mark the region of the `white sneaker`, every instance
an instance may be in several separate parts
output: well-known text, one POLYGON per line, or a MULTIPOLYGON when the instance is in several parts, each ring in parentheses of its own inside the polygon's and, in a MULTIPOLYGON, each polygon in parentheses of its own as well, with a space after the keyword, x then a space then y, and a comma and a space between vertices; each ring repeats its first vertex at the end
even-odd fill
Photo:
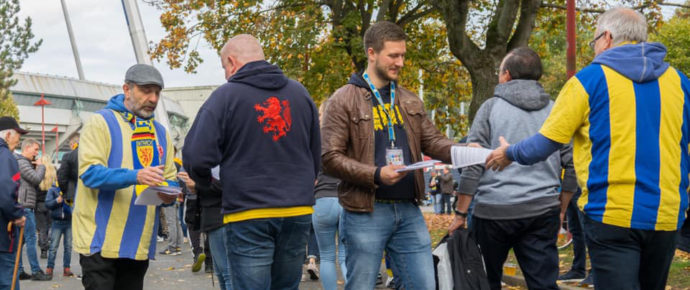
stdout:
POLYGON ((157 236, 157 242, 163 242, 164 240, 165 239, 160 236, 157 236))

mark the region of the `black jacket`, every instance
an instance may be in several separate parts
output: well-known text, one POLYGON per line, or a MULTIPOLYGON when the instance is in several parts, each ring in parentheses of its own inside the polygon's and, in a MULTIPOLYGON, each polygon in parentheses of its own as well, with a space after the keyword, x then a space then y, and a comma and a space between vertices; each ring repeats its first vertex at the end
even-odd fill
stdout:
POLYGON ((6 142, 0 138, 0 252, 11 252, 16 249, 18 234, 20 229, 15 226, 11 226, 11 232, 8 233, 8 229, 7 224, 16 219, 21 218, 24 214, 23 207, 17 203, 17 198, 20 176, 19 170, 16 158, 11 153, 6 142))
POLYGON ((63 156, 60 167, 57 172, 58 183, 62 192, 63 192, 65 199, 69 200, 73 200, 75 195, 78 179, 78 148, 68 153, 63 156))
POLYGON ((223 226, 223 214, 221 213, 222 207, 222 184, 214 178, 208 187, 197 183, 196 187, 198 196, 197 201, 198 205, 201 209, 200 220, 200 230, 203 232, 211 231, 223 226))

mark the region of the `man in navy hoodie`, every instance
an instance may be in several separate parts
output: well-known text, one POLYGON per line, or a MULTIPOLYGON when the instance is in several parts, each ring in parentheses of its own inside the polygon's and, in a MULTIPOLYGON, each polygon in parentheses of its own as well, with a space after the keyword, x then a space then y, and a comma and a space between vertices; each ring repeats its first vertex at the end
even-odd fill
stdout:
MULTIPOLYGON (((11 117, 4 116, 0 118, 0 289, 9 289, 12 282, 12 276, 18 242, 19 232, 19 227, 23 227, 25 222, 24 211, 17 201, 17 192, 19 185, 20 174, 16 158, 13 156, 12 152, 19 143, 20 135, 28 132, 20 128, 15 119, 11 117), (7 224, 13 222, 14 226, 8 229, 7 224)), ((17 285, 16 289, 19 289, 19 280, 17 276, 17 285)))
POLYGON ((183 155, 185 169, 198 185, 207 187, 211 180, 211 168, 220 165, 220 178, 223 189, 223 219, 227 229, 227 247, 232 275, 232 286, 238 289, 298 289, 314 203, 313 186, 320 163, 320 138, 318 112, 306 89, 296 81, 288 79, 278 67, 265 61, 263 50, 257 39, 250 35, 238 35, 229 40, 221 51, 221 60, 228 82, 215 90, 201 108, 185 140, 183 155))
POLYGON ((537 134, 511 146, 506 141, 487 158, 487 168, 502 169, 513 161, 524 165, 537 163, 573 139, 574 163, 582 193, 578 203, 580 210, 584 211, 584 228, 593 270, 595 289, 664 289, 675 249, 678 229, 683 225, 688 204, 690 125, 690 82, 687 77, 664 61, 666 49, 661 43, 647 43, 647 24, 644 15, 629 8, 613 8, 598 17, 595 38, 589 43, 596 55, 592 63, 579 72, 565 84, 548 117, 537 134))

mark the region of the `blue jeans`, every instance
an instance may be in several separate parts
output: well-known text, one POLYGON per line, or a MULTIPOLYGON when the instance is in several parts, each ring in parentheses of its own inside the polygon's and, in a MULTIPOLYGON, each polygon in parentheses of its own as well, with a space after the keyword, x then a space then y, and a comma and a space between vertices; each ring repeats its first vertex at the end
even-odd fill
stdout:
POLYGON ((60 242, 61 236, 64 237, 64 241, 63 246, 64 250, 63 259, 63 267, 70 267, 72 246, 72 237, 71 220, 53 220, 51 231, 51 243, 48 257, 47 268, 54 268, 55 264, 56 253, 58 249, 60 242))
POLYGON ((185 205, 184 203, 180 203, 178 209, 178 219, 180 223, 182 231, 183 237, 189 237, 188 234, 188 229, 186 224, 184 220, 184 215, 185 205))
MULTIPOLYGON (((24 209, 24 213, 26 218, 24 236, 24 245, 26 245, 26 253, 29 260, 30 265, 32 274, 41 271, 36 250, 37 244, 36 229, 36 225, 34 211, 31 209, 24 209)), ((23 271, 23 255, 20 260, 19 267, 19 271, 23 271)))
MULTIPOLYGON (((320 265, 321 281, 325 290, 337 289, 337 276, 335 260, 336 258, 336 234, 340 237, 339 231, 341 216, 343 210, 339 203, 337 197, 324 197, 316 199, 316 203, 314 207, 314 213, 312 216, 312 221, 316 236, 320 253, 321 261, 320 265)), ((338 242, 338 261, 344 277, 348 276, 345 263, 346 248, 342 242, 338 242)))
POLYGON ((298 289, 302 272, 303 259, 306 251, 305 247, 311 225, 311 214, 296 217, 255 219, 229 223, 226 232, 227 238, 226 243, 229 253, 230 267, 232 271, 232 286, 238 289, 251 289, 255 290, 270 289, 298 289))
POLYGON ((226 227, 224 226, 208 232, 207 233, 207 238, 209 242, 210 251, 212 258, 215 273, 218 279, 221 290, 232 290, 232 273, 228 259, 228 253, 226 249, 226 227))
POLYGON ((404 289, 435 289, 434 267, 431 251, 431 239, 420 209, 413 202, 390 203, 383 203, 376 202, 372 213, 358 213, 345 210, 343 214, 343 236, 347 250, 346 265, 348 270, 345 289, 374 289, 384 250, 390 256, 392 263, 392 270, 400 280, 404 289))
MULTIPOLYGON (((0 289, 11 289, 12 277, 16 255, 18 239, 18 234, 21 228, 15 227, 12 230, 16 232, 12 252, 0 252, 0 289)), ((19 290, 20 288, 19 278, 18 278, 20 271, 17 271, 16 285, 15 289, 19 290)))

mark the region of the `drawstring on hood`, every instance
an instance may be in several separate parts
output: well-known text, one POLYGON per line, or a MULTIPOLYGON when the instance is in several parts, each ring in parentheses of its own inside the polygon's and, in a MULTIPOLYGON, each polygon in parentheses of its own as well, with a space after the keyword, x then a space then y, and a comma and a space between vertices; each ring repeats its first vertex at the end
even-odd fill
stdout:
POLYGON ((496 86, 494 91, 494 95, 506 101, 511 104, 524 110, 531 111, 540 110, 549 104, 550 97, 544 90, 540 83, 534 80, 515 79, 496 86))
POLYGON ((593 63, 605 65, 616 71, 631 80, 638 83, 642 83, 658 79, 669 67, 668 63, 664 61, 667 50, 663 44, 659 43, 642 42, 635 44, 626 44, 609 49, 603 52, 593 60, 593 63))

